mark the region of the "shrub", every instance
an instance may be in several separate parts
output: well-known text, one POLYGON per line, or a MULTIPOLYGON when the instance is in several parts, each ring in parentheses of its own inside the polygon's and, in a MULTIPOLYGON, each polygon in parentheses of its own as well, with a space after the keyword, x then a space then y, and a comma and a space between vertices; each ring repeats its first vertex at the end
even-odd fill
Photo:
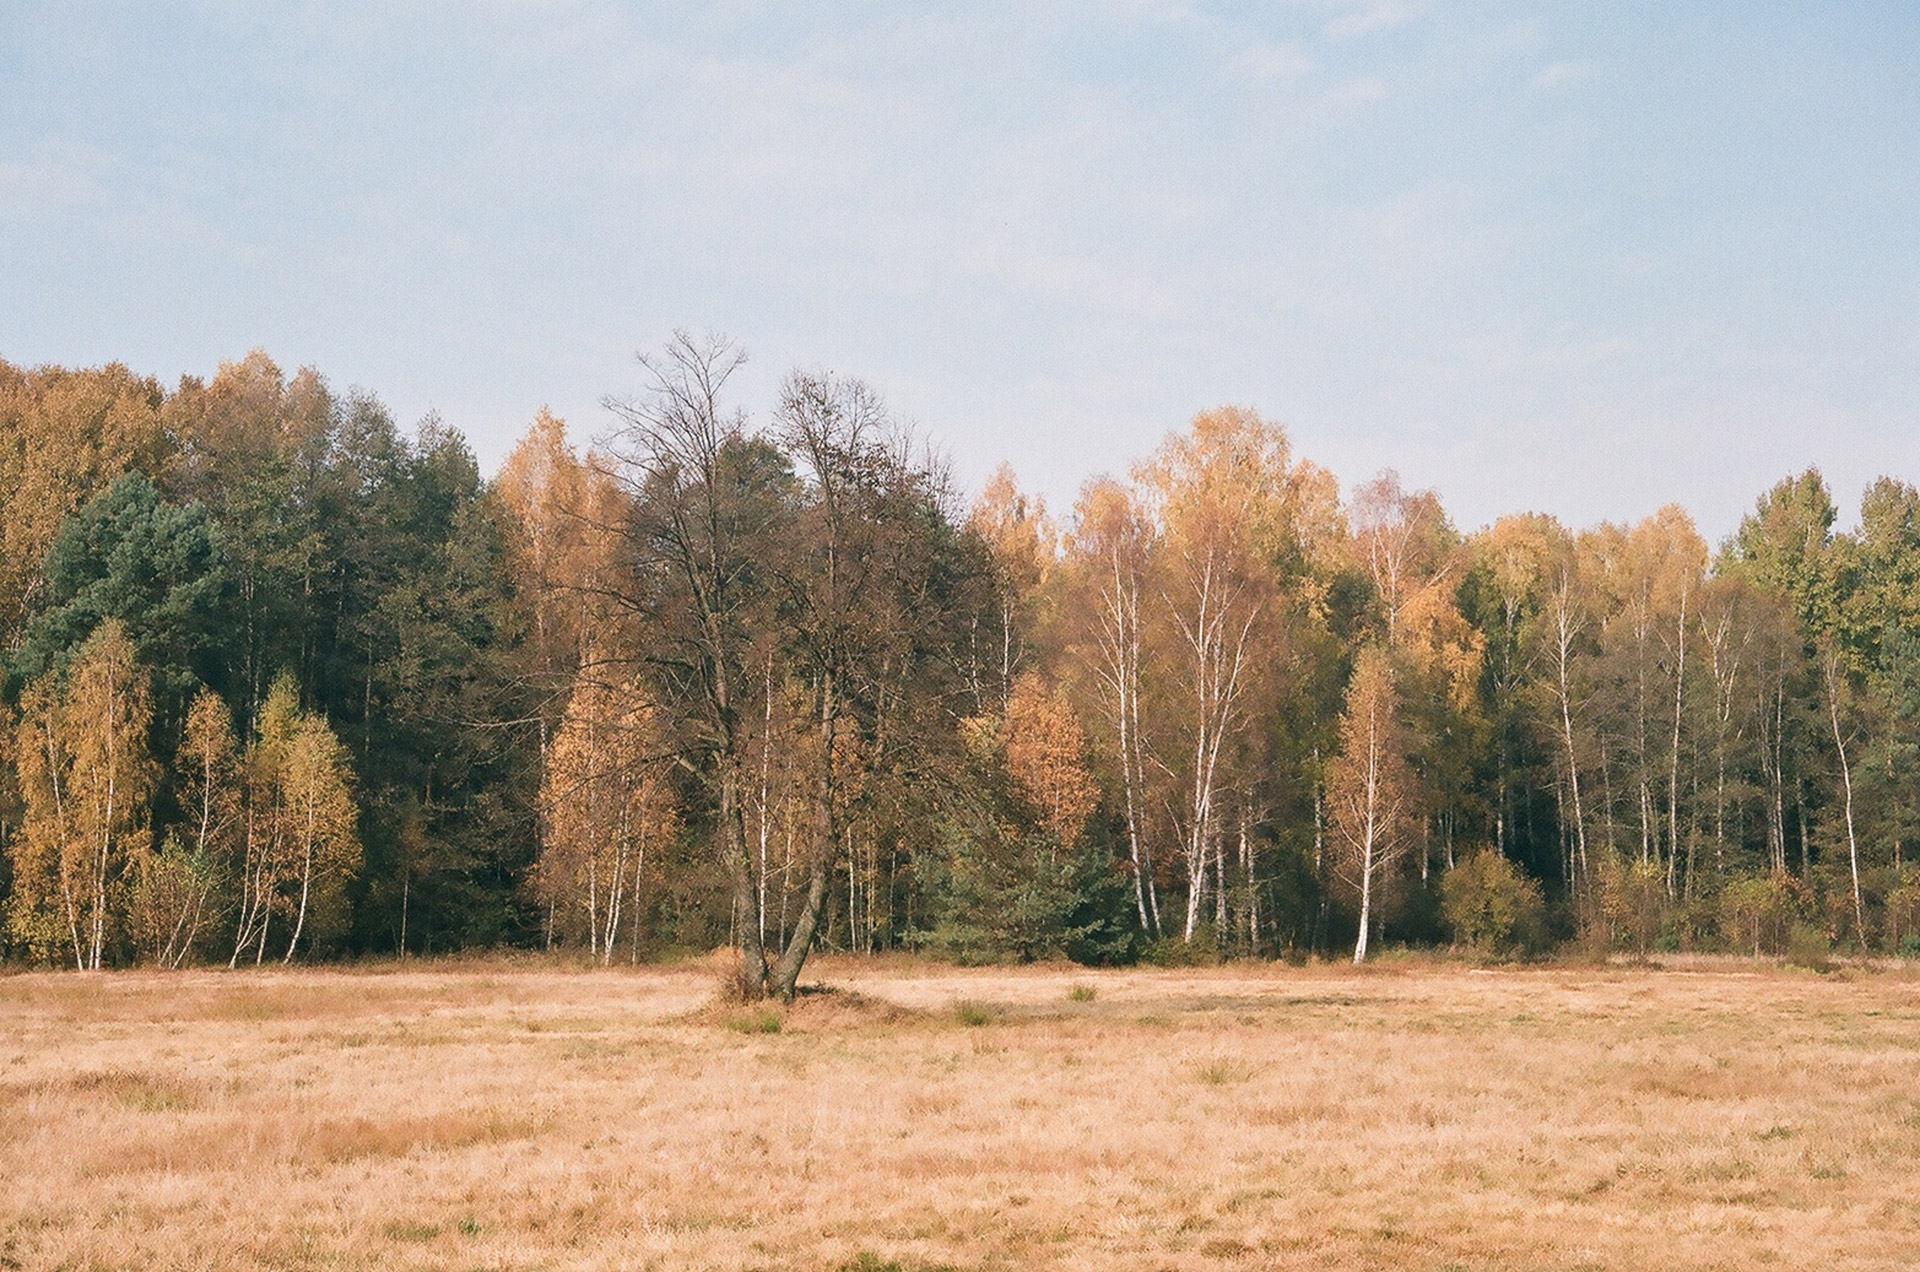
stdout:
POLYGON ((1601 875, 1601 912, 1612 944, 1623 945, 1644 957, 1652 951, 1666 928, 1668 903, 1664 871, 1655 861, 1628 863, 1617 859, 1603 864, 1601 875))
POLYGON ((1484 849, 1458 863, 1440 882, 1441 912, 1455 942, 1483 956, 1504 957, 1538 948, 1544 934, 1545 906, 1539 886, 1496 850, 1484 849))
POLYGON ((1731 949, 1751 950, 1754 956, 1786 953, 1793 927, 1811 910, 1811 898, 1805 885, 1788 873, 1776 872, 1768 875, 1742 878, 1731 881, 1721 893, 1720 916, 1723 938, 1731 949))
POLYGON ((1187 940, 1178 935, 1166 935, 1146 946, 1140 960, 1152 966, 1167 967, 1189 967, 1218 965, 1222 960, 1212 923, 1197 926, 1192 940, 1187 940))
POLYGON ((1798 923, 1793 926, 1788 939, 1787 960, 1790 965, 1824 973, 1830 969, 1829 957, 1831 945, 1827 933, 1812 924, 1798 923))
POLYGON ((1920 872, 1910 867, 1903 867, 1895 873, 1885 901, 1885 939, 1888 946, 1903 953, 1920 938, 1920 872))
POLYGON ((992 1008, 970 1001, 963 1000, 954 1005, 954 1017, 963 1025, 969 1027, 981 1027, 992 1023, 997 1014, 992 1008))

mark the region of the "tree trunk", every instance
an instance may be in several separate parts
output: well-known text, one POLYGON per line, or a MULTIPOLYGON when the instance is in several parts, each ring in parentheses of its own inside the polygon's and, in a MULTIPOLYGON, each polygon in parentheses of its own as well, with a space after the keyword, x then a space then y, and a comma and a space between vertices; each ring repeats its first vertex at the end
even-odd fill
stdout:
POLYGON ((1857 841, 1853 808, 1853 791, 1849 758, 1840 724, 1839 701, 1841 679, 1838 668, 1838 653, 1830 651, 1825 659, 1830 719, 1843 779, 1845 824, 1847 832, 1852 891, 1856 923, 1856 937, 1863 953, 1867 949, 1857 841))

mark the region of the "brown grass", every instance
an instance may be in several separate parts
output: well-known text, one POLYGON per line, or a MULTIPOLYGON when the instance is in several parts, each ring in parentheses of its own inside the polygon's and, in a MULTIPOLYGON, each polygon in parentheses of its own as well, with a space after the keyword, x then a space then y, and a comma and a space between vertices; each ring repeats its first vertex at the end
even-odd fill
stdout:
POLYGON ((1175 1268, 1883 1268, 1920 1263, 1920 982, 1896 971, 1812 975, 1707 961, 1681 969, 1558 968, 1480 972, 1455 965, 1093 973, 1082 969, 972 970, 836 960, 816 967, 837 992, 805 994, 792 1009, 715 1005, 706 968, 581 973, 467 963, 422 971, 0 977, 0 1268, 1175 1268))

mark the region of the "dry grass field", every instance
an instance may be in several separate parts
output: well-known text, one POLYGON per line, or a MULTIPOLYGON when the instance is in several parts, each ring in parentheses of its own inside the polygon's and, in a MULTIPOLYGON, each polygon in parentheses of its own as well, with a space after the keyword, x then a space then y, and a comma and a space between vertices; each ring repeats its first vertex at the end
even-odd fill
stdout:
POLYGON ((1093 972, 1060 968, 971 971, 908 964, 820 961, 808 978, 832 986, 787 1013, 716 1008, 706 968, 600 973, 479 964, 366 971, 16 976, 0 979, 0 1267, 9 1268, 1408 1268, 1885 1268, 1920 1264, 1920 981, 1889 970, 1820 976, 1727 963, 1648 970, 1567 967, 1483 972, 1455 965, 1093 972))

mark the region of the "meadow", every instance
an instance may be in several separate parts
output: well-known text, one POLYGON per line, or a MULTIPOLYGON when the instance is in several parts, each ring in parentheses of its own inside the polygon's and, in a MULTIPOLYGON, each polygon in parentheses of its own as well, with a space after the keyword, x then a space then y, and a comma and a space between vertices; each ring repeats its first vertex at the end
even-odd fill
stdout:
POLYGON ((789 1010, 724 1006, 710 966, 588 971, 497 962, 234 973, 19 974, 0 978, 0 1268, 792 1269, 1675 1268, 1879 1268, 1920 1263, 1920 979, 1891 966, 1816 973, 1729 961, 1485 969, 1440 962, 1187 970, 971 969, 881 960, 822 959, 807 966, 814 989, 789 1010))

